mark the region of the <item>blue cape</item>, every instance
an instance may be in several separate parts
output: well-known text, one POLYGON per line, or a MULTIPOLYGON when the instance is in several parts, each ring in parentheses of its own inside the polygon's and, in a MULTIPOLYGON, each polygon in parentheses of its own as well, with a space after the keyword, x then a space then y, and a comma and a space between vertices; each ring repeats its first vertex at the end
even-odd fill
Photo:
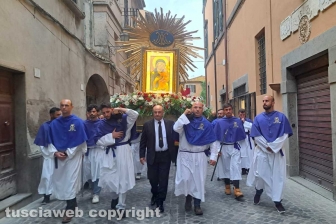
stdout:
POLYGON ((138 138, 141 133, 138 133, 136 130, 136 124, 135 122, 131 130, 131 135, 130 140, 134 140, 138 138))
POLYGON ((39 145, 37 146, 42 146, 47 147, 50 142, 49 141, 49 126, 51 122, 52 121, 48 121, 44 123, 40 126, 40 127, 36 136, 35 141, 34 139, 34 144, 39 145))
MULTIPOLYGON (((123 131, 124 133, 123 137, 115 140, 115 143, 119 143, 120 142, 124 139, 127 129, 127 114, 123 114, 121 119, 118 117, 112 115, 110 118, 111 119, 106 119, 102 120, 102 121, 98 127, 94 139, 95 143, 102 137, 113 132, 114 129, 116 129, 116 132, 123 131)), ((136 127, 135 130, 136 132, 136 127)))
POLYGON ((204 146, 216 141, 215 135, 211 124, 207 119, 202 116, 203 117, 195 117, 191 120, 189 124, 185 125, 184 126, 185 135, 187 140, 189 144, 199 146, 204 146))
POLYGON ((213 127, 214 128, 218 120, 223 119, 221 118, 218 118, 214 119, 211 123, 213 127))
POLYGON ((245 121, 252 123, 254 122, 250 119, 249 118, 245 118, 245 121))
POLYGON ((277 111, 272 111, 274 112, 268 113, 264 112, 256 116, 253 123, 251 131, 251 137, 255 137, 262 136, 269 142, 273 142, 274 141, 279 137, 283 136, 286 132, 290 137, 293 133, 288 120, 284 114, 277 111))
POLYGON ((246 137, 245 130, 242 122, 239 118, 233 117, 229 118, 225 117, 216 122, 214 129, 214 131, 216 135, 216 139, 221 142, 226 143, 232 143, 232 144, 245 139, 246 137))
POLYGON ((87 130, 88 135, 87 146, 95 146, 94 136, 97 131, 97 129, 99 125, 102 121, 103 120, 98 119, 94 121, 89 120, 85 120, 84 123, 85 126, 87 130))
POLYGON ((84 123, 82 119, 74 115, 69 115, 71 116, 65 117, 61 116, 54 120, 50 124, 50 134, 49 132, 50 141, 56 148, 59 151, 64 151, 68 148, 72 148, 77 146, 88 140, 86 129, 84 123))

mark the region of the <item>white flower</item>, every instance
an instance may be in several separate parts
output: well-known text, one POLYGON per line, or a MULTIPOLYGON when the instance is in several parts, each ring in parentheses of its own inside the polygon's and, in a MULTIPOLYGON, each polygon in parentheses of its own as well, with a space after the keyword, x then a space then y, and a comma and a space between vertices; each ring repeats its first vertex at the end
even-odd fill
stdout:
POLYGON ((187 102, 188 100, 189 102, 193 100, 191 98, 187 98, 187 102))
POLYGON ((139 100, 143 100, 145 99, 141 96, 137 99, 139 100))
POLYGON ((164 101, 167 102, 169 101, 169 98, 164 98, 164 101))
POLYGON ((127 107, 129 105, 129 101, 126 101, 125 104, 127 107))
POLYGON ((119 103, 120 101, 118 98, 115 103, 119 103))
POLYGON ((161 103, 164 101, 162 99, 158 99, 158 103, 162 104, 161 103))
POLYGON ((151 101, 148 103, 151 107, 153 104, 153 102, 151 101))
POLYGON ((137 99, 137 95, 133 95, 133 99, 137 100, 135 99, 137 99))

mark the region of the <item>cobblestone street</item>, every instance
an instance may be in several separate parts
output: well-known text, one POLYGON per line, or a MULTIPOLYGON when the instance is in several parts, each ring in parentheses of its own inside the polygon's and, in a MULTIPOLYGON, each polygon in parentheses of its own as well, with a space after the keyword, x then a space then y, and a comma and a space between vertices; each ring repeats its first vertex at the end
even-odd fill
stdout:
MULTIPOLYGON (((287 211, 283 216, 277 212, 271 200, 265 195, 262 196, 260 205, 253 205, 254 188, 246 187, 245 183, 246 175, 240 186, 245 196, 243 201, 236 201, 232 196, 226 196, 223 191, 224 187, 224 182, 215 180, 211 183, 210 179, 213 168, 209 166, 208 173, 208 180, 206 184, 206 202, 201 204, 204 214, 203 216, 197 216, 192 212, 184 212, 184 196, 178 197, 174 196, 174 186, 175 166, 172 166, 170 174, 170 180, 167 198, 165 205, 165 211, 160 217, 148 218, 141 220, 134 218, 126 218, 120 221, 115 218, 108 220, 107 217, 103 218, 95 218, 89 217, 89 209, 101 210, 100 209, 109 209, 111 197, 105 193, 100 194, 100 204, 92 204, 89 191, 85 191, 84 198, 79 195, 77 197, 79 208, 84 211, 84 216, 73 218, 71 223, 75 224, 96 223, 114 223, 118 222, 123 223, 220 223, 231 224, 264 223, 279 223, 294 224, 317 223, 321 224, 328 223, 335 223, 336 217, 336 203, 329 200, 291 180, 287 179, 283 204, 287 211)), ((143 175, 140 181, 138 180, 135 188, 128 193, 126 201, 128 210, 133 208, 142 210, 146 207, 150 207, 149 203, 151 195, 149 182, 143 175)), ((11 224, 18 223, 22 224, 35 223, 61 223, 61 218, 4 218, 0 220, 0 224, 11 224)), ((63 209, 65 206, 65 202, 54 200, 49 204, 43 207, 45 209, 63 209)), ((40 205, 41 199, 25 207, 25 209, 37 209, 40 205)))

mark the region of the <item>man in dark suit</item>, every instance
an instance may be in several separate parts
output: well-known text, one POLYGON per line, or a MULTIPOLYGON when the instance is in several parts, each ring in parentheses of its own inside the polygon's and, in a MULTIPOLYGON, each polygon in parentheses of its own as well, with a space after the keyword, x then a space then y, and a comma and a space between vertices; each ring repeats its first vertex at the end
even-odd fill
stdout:
POLYGON ((145 161, 147 161, 148 173, 148 178, 150 182, 152 195, 151 201, 151 205, 157 205, 161 213, 164 212, 163 202, 165 201, 167 192, 169 173, 171 162, 175 162, 177 155, 177 151, 174 145, 174 138, 176 137, 176 133, 173 130, 174 121, 163 119, 163 115, 164 113, 162 105, 157 105, 153 107, 153 115, 154 119, 144 123, 142 133, 140 144, 140 161, 143 165, 145 161), (145 158, 146 151, 147 149, 147 158, 145 158))

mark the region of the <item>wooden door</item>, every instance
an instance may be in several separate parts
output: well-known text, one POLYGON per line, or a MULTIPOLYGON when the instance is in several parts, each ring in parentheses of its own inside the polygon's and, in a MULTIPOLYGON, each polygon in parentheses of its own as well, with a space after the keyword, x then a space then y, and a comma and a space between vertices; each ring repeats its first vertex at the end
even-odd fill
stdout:
POLYGON ((11 73, 6 71, 0 70, 0 200, 1 200, 11 195, 16 194, 16 188, 15 165, 15 156, 14 125, 14 121, 13 94, 13 78, 11 73))

